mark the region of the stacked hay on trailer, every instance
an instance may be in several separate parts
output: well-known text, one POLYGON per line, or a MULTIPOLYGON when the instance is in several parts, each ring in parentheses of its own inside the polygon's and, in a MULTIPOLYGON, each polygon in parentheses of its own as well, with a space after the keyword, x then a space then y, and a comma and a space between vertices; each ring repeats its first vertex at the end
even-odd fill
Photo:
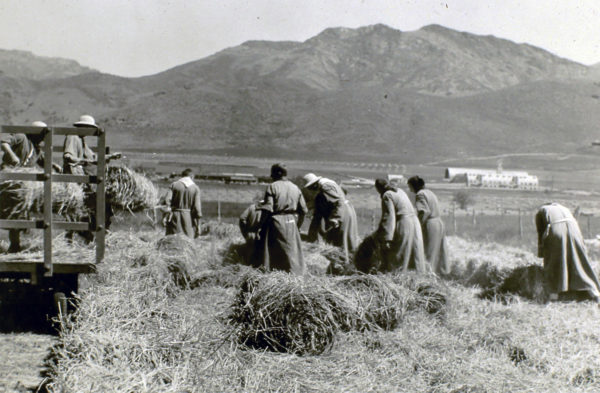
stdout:
MULTIPOLYGON (((6 180, 0 183, 0 217, 3 219, 27 219, 43 213, 44 183, 39 181, 6 180)), ((84 215, 85 211, 84 198, 84 194, 82 188, 79 184, 71 183, 63 183, 57 182, 52 184, 52 207, 53 213, 57 214, 71 221, 75 221, 84 215)), ((13 168, 10 172, 17 173, 41 173, 39 169, 31 168, 13 168)))
POLYGON ((154 185, 151 180, 142 174, 136 172, 125 166, 112 166, 107 168, 106 196, 113 206, 113 207, 134 212, 156 207, 160 196, 158 190, 154 185))

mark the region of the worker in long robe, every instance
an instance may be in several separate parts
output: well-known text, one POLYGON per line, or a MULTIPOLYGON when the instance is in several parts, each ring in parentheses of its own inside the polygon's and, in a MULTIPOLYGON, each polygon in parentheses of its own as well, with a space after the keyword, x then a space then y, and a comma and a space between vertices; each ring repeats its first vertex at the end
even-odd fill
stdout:
POLYGON ((448 276, 451 272, 451 266, 447 254, 447 246, 445 236, 445 227, 440 212, 439 203, 436 195, 430 190, 425 187, 425 181, 417 175, 408 179, 408 185, 410 189, 415 195, 415 207, 421 226, 423 237, 425 256, 433 272, 441 276, 448 276))
MULTIPOLYGON (((66 135, 63 145, 63 173, 67 174, 84 175, 97 175, 97 156, 88 145, 84 136, 74 135, 66 135)), ((84 193, 84 203, 88 211, 88 215, 85 219, 89 222, 92 227, 96 226, 96 184, 83 184, 82 186, 84 193)), ((74 127, 100 129, 91 115, 82 115, 79 120, 73 124, 74 127)), ((114 213, 111 202, 107 199, 105 202, 105 228, 109 231, 114 213)), ((89 243, 94 239, 94 232, 85 231, 80 233, 89 243)), ((105 156, 106 162, 116 159, 121 158, 121 153, 114 153, 105 156)), ((74 231, 68 231, 67 238, 72 239, 74 231)))
POLYGON ((309 241, 315 242, 321 240, 327 243, 341 248, 345 255, 346 263, 350 263, 350 258, 357 248, 359 244, 358 227, 356 214, 353 207, 340 186, 333 180, 317 176, 313 173, 309 173, 304 176, 304 187, 316 191, 313 217, 309 229, 308 237, 309 241))
MULTIPOLYGON (((27 167, 43 167, 43 156, 40 146, 43 139, 43 134, 2 134, 3 138, 0 141, 0 146, 3 153, 1 168, 3 170, 12 168, 27 167)), ((3 183, 0 187, 0 219, 8 219, 25 218, 23 217, 14 217, 11 210, 21 201, 15 192, 10 192, 10 187, 18 187, 18 183, 3 183)), ((9 241, 8 253, 15 253, 21 251, 20 235, 23 229, 8 229, 9 241)), ((45 123, 40 121, 36 121, 31 124, 34 127, 48 127, 45 123)))
POLYGON ((584 239, 577 222, 567 207, 557 203, 551 203, 540 206, 535 218, 538 237, 538 257, 544 258, 544 275, 551 300, 564 299, 592 299, 600 302, 600 284, 597 276, 591 267, 584 243, 584 239))
POLYGON ((191 238, 195 238, 199 232, 199 224, 202 216, 201 201, 201 194, 200 190, 193 180, 193 170, 188 168, 182 172, 182 177, 170 185, 170 192, 166 199, 167 206, 170 206, 170 215, 167 220, 166 231, 166 235, 182 233, 191 238))
POLYGON ((280 164, 274 164, 271 169, 271 177, 274 182, 267 187, 264 198, 264 202, 260 207, 263 212, 263 223, 260 234, 262 250, 262 266, 267 270, 281 270, 300 275, 305 274, 306 268, 302 253, 299 229, 303 222, 305 216, 308 211, 305 200, 299 188, 286 178, 287 174, 286 168, 280 164))
POLYGON ((377 235, 381 243, 382 255, 382 271, 389 271, 415 269, 419 272, 428 272, 424 251, 422 233, 419 222, 414 209, 406 193, 402 190, 393 187, 384 179, 377 179, 374 186, 381 196, 381 204, 382 214, 377 235))
POLYGON ((262 220, 262 211, 259 207, 264 201, 257 201, 248 206, 242 213, 239 218, 239 224, 240 230, 246 242, 244 249, 244 259, 247 264, 257 267, 260 262, 260 237, 259 233, 261 228, 262 220))

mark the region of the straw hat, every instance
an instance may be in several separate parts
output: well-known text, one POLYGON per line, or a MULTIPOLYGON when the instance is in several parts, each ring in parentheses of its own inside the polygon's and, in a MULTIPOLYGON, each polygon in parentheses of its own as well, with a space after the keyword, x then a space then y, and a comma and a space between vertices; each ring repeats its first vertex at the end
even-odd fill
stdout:
POLYGON ((74 126, 99 128, 95 121, 93 117, 89 115, 82 115, 79 120, 73 124, 74 126))
POLYGON ((307 188, 311 186, 322 178, 323 177, 318 176, 313 173, 308 173, 303 177, 304 183, 305 181, 304 188, 307 188))
POLYGON ((47 124, 41 121, 35 121, 31 123, 32 128, 33 127, 41 127, 46 128, 47 126, 47 124))

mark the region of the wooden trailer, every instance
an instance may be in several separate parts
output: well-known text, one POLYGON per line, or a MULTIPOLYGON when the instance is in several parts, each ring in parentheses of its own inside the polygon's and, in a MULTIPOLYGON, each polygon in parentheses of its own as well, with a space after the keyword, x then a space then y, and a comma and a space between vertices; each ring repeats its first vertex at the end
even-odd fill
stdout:
POLYGON ((0 173, 0 181, 8 180, 39 181, 44 183, 43 217, 39 219, 25 220, 6 219, 0 220, 0 229, 38 229, 43 231, 43 254, 38 258, 26 259, 18 254, 4 255, 0 263, 0 279, 3 285, 0 294, 0 300, 9 301, 19 297, 20 288, 25 285, 33 287, 44 296, 50 296, 60 313, 67 310, 67 297, 78 290, 78 279, 80 274, 95 273, 95 265, 103 260, 105 247, 105 192, 106 142, 104 130, 92 128, 58 127, 2 126, 0 132, 14 134, 18 133, 43 135, 44 168, 42 173, 11 173, 9 168, 0 173), (54 220, 52 209, 52 185, 57 182, 68 182, 96 184, 96 223, 93 227, 89 222, 71 222, 54 220), (62 138, 60 138, 61 146, 54 146, 57 136, 77 135, 96 138, 97 168, 96 175, 77 175, 52 173, 52 152, 62 153, 62 138), (95 261, 68 260, 54 260, 52 247, 53 233, 58 230, 91 231, 95 233, 95 261))

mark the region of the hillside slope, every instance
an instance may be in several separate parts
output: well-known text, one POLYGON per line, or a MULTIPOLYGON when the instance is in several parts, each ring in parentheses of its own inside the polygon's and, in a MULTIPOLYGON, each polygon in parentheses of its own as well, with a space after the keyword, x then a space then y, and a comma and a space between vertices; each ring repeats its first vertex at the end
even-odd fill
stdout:
POLYGON ((5 74, 0 77, 5 88, 0 100, 0 122, 17 124, 41 119, 53 124, 68 124, 83 113, 91 113, 111 131, 109 142, 115 147, 148 150, 192 151, 220 149, 238 155, 310 156, 346 159, 360 157, 418 163, 437 159, 512 152, 549 151, 574 152, 598 137, 600 85, 593 69, 555 56, 541 49, 493 37, 460 32, 434 25, 412 32, 402 32, 380 24, 356 29, 331 28, 304 42, 275 42, 251 41, 197 61, 182 65, 155 75, 139 78, 124 78, 92 72, 61 79, 34 80, 5 74))
POLYGON ((15 50, 0 50, 0 75, 16 78, 20 78, 37 80, 69 77, 93 71, 92 69, 81 65, 73 60, 58 58, 36 56, 30 52, 15 50))

